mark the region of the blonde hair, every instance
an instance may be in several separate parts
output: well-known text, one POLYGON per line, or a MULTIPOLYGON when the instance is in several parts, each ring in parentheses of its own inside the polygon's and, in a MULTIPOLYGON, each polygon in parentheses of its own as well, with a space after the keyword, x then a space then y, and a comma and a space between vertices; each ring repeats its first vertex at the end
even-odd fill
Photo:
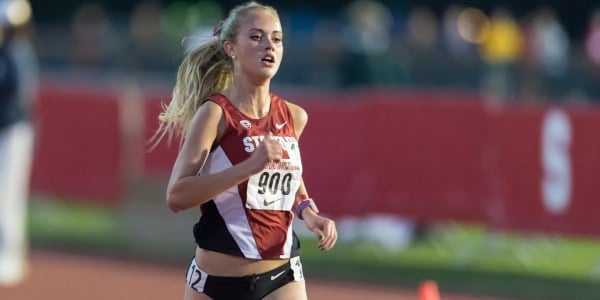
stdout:
POLYGON ((213 38, 188 53, 180 64, 177 74, 176 83, 172 92, 172 99, 168 105, 163 104, 163 110, 158 117, 159 127, 153 137, 154 143, 153 148, 166 134, 171 142, 173 135, 178 135, 182 142, 185 137, 190 123, 198 108, 213 94, 225 91, 231 83, 233 78, 233 63, 223 49, 223 42, 228 41, 236 41, 242 19, 249 12, 256 9, 267 10, 278 16, 277 12, 273 7, 264 5, 252 1, 237 6, 230 11, 228 16, 215 29, 213 38))

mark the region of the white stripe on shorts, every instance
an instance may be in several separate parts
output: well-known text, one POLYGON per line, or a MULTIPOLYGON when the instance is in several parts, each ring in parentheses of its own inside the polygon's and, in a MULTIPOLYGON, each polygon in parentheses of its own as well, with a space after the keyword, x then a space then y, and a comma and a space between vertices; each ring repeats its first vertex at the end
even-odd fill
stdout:
POLYGON ((197 266, 195 258, 193 258, 190 264, 187 274, 186 278, 188 286, 189 286, 198 292, 203 292, 208 274, 202 270, 197 266))

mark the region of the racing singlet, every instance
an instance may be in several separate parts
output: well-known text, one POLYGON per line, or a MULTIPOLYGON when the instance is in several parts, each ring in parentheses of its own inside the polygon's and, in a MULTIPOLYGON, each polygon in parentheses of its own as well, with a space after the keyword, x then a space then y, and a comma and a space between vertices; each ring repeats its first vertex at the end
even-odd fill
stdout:
POLYGON ((298 255, 299 243, 292 229, 293 214, 292 209, 296 193, 301 181, 302 167, 298 143, 293 124, 292 115, 285 101, 272 93, 269 114, 261 119, 253 119, 248 117, 238 109, 222 94, 216 94, 207 99, 221 106, 226 122, 226 128, 223 135, 213 146, 205 164, 200 173, 204 175, 219 172, 241 162, 250 157, 264 139, 270 133, 279 141, 283 149, 281 161, 271 163, 261 171, 253 175, 246 181, 225 191, 201 206, 202 215, 194 227, 194 236, 199 248, 255 259, 278 258, 288 258, 298 255))

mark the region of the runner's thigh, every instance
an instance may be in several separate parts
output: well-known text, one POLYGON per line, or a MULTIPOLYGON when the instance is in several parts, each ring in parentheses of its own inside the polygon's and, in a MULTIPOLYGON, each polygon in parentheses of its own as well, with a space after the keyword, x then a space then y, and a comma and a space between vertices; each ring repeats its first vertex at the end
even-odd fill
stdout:
POLYGON ((185 288, 184 300, 211 300, 211 298, 206 295, 202 293, 200 293, 191 288, 190 286, 186 285, 185 288))

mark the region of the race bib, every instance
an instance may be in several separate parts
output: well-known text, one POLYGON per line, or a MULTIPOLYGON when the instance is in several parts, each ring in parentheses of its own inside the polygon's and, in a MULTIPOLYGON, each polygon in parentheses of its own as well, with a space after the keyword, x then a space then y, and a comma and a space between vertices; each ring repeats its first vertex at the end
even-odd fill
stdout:
POLYGON ((246 199, 246 207, 250 209, 290 211, 294 203, 296 193, 300 185, 302 170, 302 166, 299 147, 295 138, 287 137, 276 137, 282 146, 282 154, 284 158, 279 161, 269 163, 264 170, 251 176, 248 181, 246 199))
POLYGON ((293 207, 296 192, 299 186, 298 176, 294 176, 294 171, 287 171, 276 169, 266 169, 261 172, 253 175, 249 179, 247 189, 246 206, 251 209, 275 210, 288 211, 293 207))

